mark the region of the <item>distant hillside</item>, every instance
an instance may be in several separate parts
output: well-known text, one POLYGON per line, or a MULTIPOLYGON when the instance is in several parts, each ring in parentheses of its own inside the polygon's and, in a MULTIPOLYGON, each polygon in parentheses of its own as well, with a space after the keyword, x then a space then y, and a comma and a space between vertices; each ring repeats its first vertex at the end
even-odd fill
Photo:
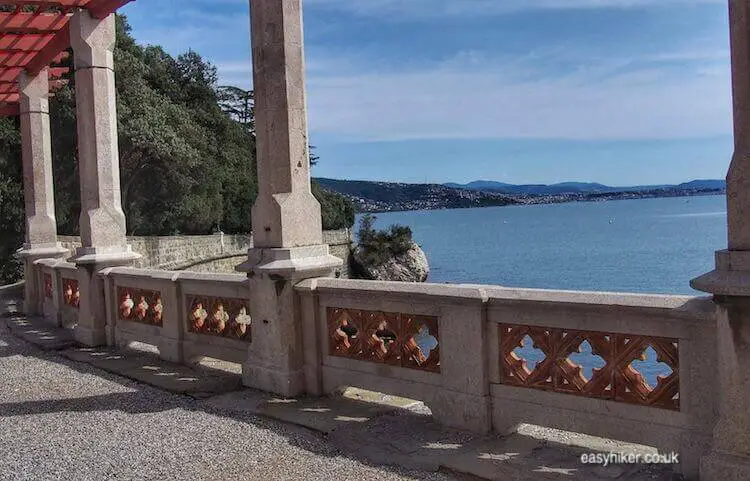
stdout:
POLYGON ((355 203, 359 212, 375 212, 501 206, 519 204, 541 204, 586 201, 591 202, 630 199, 721 194, 727 189, 724 180, 697 180, 677 185, 661 185, 622 187, 612 187, 595 183, 568 182, 551 185, 514 185, 488 181, 478 181, 467 184, 413 184, 366 181, 355 181, 320 178, 317 181, 323 188, 343 195, 355 203))
POLYGON ((675 185, 649 185, 622 187, 613 187, 597 183, 567 182, 549 185, 541 184, 517 185, 491 181, 476 181, 465 184, 448 183, 443 185, 448 187, 462 189, 499 192, 518 195, 548 195, 571 194, 585 194, 631 192, 640 192, 675 189, 690 190, 722 190, 726 188, 726 182, 722 180, 696 180, 691 182, 675 185))
POLYGON ((360 212, 370 212, 435 209, 460 208, 510 205, 519 203, 510 196, 497 192, 484 192, 476 190, 457 189, 437 184, 411 184, 363 181, 353 181, 319 178, 315 180, 324 188, 343 195, 354 202, 360 212))
POLYGON ((693 189, 697 190, 702 189, 709 189, 726 190, 726 180, 695 180, 690 182, 689 182, 678 185, 677 188, 684 189, 693 189))

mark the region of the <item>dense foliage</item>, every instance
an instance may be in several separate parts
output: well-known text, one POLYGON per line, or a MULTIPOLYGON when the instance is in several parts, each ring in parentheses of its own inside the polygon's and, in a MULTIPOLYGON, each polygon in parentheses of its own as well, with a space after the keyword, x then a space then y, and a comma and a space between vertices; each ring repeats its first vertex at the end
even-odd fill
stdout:
POLYGON ((15 282, 21 277, 21 264, 14 256, 15 251, 22 246, 24 239, 24 207, 22 185, 22 170, 19 160, 20 140, 14 119, 0 118, 0 285, 15 282))
MULTIPOLYGON (((253 93, 236 87, 217 85, 217 69, 192 50, 175 58, 158 46, 141 46, 134 40, 124 17, 118 17, 115 57, 122 201, 128 224, 128 235, 208 234, 219 229, 227 233, 244 233, 250 230, 251 208, 257 193, 253 104, 253 93)), ((60 234, 77 234, 80 202, 76 144, 75 84, 71 74, 68 84, 56 93, 50 104, 57 221, 60 234)), ((21 245, 23 237, 22 177, 17 125, 13 120, 3 119, 0 125, 0 248, 0 279, 6 281, 15 276, 2 274, 8 269, 15 269, 9 263, 10 254, 21 245)), ((315 193, 322 205, 324 226, 329 229, 349 227, 354 223, 353 208, 349 202, 316 186, 315 193)))
POLYGON ((358 236, 359 246, 361 250, 361 258, 367 265, 374 266, 380 266, 388 260, 395 257, 402 255, 409 251, 413 243, 412 232, 409 227, 395 224, 384 230, 379 230, 375 229, 374 225, 376 217, 370 214, 366 214, 361 217, 358 236))
POLYGON ((322 224, 324 230, 332 230, 351 227, 355 221, 355 209, 354 204, 342 195, 329 191, 321 187, 317 182, 312 181, 312 191, 314 195, 321 204, 322 216, 322 224))

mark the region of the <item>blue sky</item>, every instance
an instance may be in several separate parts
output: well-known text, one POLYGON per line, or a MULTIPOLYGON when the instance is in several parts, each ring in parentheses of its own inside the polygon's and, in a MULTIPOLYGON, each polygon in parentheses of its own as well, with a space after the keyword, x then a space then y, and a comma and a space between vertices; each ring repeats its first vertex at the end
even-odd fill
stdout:
MULTIPOLYGON (((412 182, 464 182, 481 179, 518 183, 548 183, 573 180, 622 185, 679 182, 697 178, 723 178, 732 154, 730 73, 726 0, 304 0, 310 136, 322 160, 312 174, 325 177, 412 182)), ((143 43, 159 44, 175 55, 191 47, 219 67, 222 83, 251 87, 248 0, 139 0, 125 7, 136 38, 143 43)))

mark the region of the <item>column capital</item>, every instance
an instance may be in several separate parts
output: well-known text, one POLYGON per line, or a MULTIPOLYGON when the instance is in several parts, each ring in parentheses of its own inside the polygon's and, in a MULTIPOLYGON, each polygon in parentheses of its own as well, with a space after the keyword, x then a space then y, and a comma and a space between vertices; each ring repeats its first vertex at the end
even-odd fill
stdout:
POLYGON ((20 75, 18 79, 18 85, 20 96, 20 114, 33 113, 38 113, 49 114, 49 83, 48 68, 43 68, 37 75, 33 76, 24 71, 20 75))
POLYGON ((70 30, 71 45, 75 53, 74 66, 75 70, 90 68, 99 68, 114 69, 113 51, 116 44, 115 15, 111 14, 103 19, 93 18, 86 9, 79 9, 74 13, 69 22, 70 30))

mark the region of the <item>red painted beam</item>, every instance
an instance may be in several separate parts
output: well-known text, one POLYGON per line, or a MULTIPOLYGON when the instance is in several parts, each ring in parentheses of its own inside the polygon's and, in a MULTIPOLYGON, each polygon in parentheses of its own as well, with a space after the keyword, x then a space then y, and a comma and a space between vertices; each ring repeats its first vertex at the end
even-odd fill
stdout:
POLYGON ((26 66, 27 71, 32 75, 36 75, 43 69, 53 63, 57 63, 64 59, 67 55, 65 51, 70 45, 70 29, 68 24, 64 28, 59 31, 51 41, 47 43, 43 49, 36 54, 33 59, 28 62, 26 66), (62 58, 61 54, 66 54, 62 58))
MULTIPOLYGON (((0 94, 11 93, 20 93, 18 89, 18 82, 0 82, 0 94)), ((52 91, 58 90, 63 87, 69 82, 65 79, 49 79, 49 90, 52 91)))
POLYGON ((7 104, 5 105, 0 105, 0 116, 16 116, 20 114, 20 109, 18 104, 7 104))
POLYGON ((1 4, 7 5, 24 6, 26 5, 43 7, 44 8, 58 7, 67 8, 84 7, 92 0, 3 0, 1 4))
POLYGON ((64 14, 40 14, 23 12, 13 13, 0 13, 0 32, 6 33, 53 33, 58 31, 66 25, 69 20, 69 16, 64 14))
POLYGON ((24 67, 27 63, 33 59, 35 52, 31 52, 19 51, 20 52, 8 53, 4 53, 0 52, 0 64, 4 67, 24 67))
POLYGON ((28 51, 33 50, 37 51, 42 49, 46 44, 53 39, 53 34, 9 34, 3 33, 0 36, 0 48, 5 50, 12 49, 28 51))
POLYGON ((18 103, 20 100, 20 95, 17 93, 3 93, 5 94, 0 94, 0 103, 18 103))
MULTIPOLYGON (((46 53, 43 51, 38 53, 33 51, 4 51, 0 50, 0 68, 5 67, 24 67, 31 71, 30 66, 40 60, 40 55, 46 53)), ((61 51, 51 59, 46 56, 51 54, 46 54, 42 59, 44 66, 32 72, 35 75, 40 70, 49 64, 60 63, 68 57, 68 51, 61 51)))
POLYGON ((92 17, 102 19, 115 12, 120 8, 134 0, 91 0, 86 7, 89 11, 92 17))
MULTIPOLYGON (((6 68, 0 67, 0 82, 11 82, 16 80, 18 76, 24 69, 21 67, 8 67, 6 68)), ((65 67, 50 67, 49 72, 50 78, 55 79, 60 77, 66 74, 70 70, 65 67)))

